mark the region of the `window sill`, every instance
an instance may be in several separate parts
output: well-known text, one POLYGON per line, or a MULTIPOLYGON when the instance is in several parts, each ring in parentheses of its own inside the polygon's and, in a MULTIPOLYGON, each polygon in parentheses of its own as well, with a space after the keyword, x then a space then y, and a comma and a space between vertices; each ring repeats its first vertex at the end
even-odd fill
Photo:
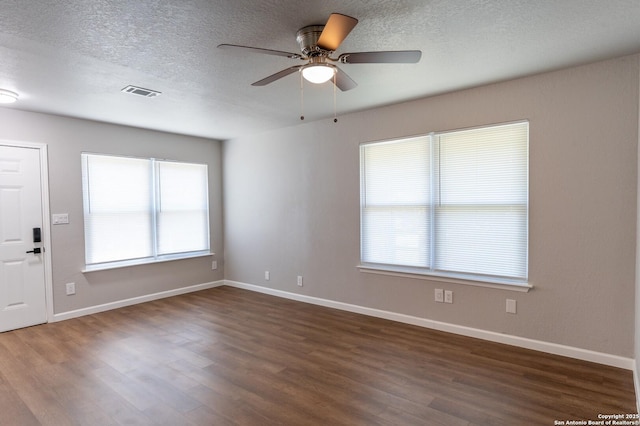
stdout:
POLYGON ((521 282, 498 278, 482 277, 472 277, 462 274, 448 274, 433 272, 426 272, 410 268, 396 267, 385 265, 358 265, 359 272, 401 277, 437 281, 441 282, 482 287, 521 292, 527 292, 534 287, 527 282, 521 282))
POLYGON ((84 273, 88 273, 109 270, 125 268, 133 266, 145 265, 169 262, 172 261, 197 258, 211 256, 215 256, 215 253, 205 252, 200 252, 187 255, 174 255, 164 256, 161 258, 148 258, 131 260, 92 265, 88 265, 80 272, 84 273))

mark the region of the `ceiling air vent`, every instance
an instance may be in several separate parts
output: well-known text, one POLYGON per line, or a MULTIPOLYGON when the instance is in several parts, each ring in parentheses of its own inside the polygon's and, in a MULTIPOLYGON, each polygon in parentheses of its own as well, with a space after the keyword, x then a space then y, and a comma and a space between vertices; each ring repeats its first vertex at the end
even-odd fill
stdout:
POLYGON ((130 85, 128 86, 127 86, 121 90, 123 92, 141 96, 149 98, 152 98, 160 95, 162 93, 157 91, 134 86, 130 85))

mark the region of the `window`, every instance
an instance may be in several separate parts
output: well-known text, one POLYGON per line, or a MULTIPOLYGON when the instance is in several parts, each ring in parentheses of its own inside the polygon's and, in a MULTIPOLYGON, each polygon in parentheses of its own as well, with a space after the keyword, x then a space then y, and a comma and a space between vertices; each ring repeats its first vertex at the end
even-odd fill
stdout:
POLYGON ((456 278, 511 284, 526 284, 528 271, 528 122, 521 122, 488 127, 439 133, 399 140, 361 144, 361 266, 394 271, 439 275, 456 278))
POLYGON ((184 163, 153 159, 145 159, 82 153, 82 162, 85 244, 85 257, 88 270, 130 265, 191 256, 209 253, 208 174, 207 165, 184 163))

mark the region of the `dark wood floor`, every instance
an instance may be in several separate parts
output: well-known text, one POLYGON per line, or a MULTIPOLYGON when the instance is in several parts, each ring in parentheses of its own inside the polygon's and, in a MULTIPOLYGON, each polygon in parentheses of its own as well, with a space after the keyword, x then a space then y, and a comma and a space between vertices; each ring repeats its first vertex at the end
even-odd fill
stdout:
POLYGON ((636 412, 632 373, 628 371, 535 352, 287 300, 228 287, 222 287, 70 320, 0 334, 0 425, 129 425, 133 424, 208 425, 551 425, 557 420, 598 420, 598 415, 636 412))

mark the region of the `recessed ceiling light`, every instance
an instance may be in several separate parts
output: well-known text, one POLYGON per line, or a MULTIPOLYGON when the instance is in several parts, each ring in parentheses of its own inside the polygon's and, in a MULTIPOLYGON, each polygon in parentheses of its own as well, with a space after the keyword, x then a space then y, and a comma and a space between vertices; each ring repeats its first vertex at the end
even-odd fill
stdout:
POLYGON ((2 89, 0 89, 0 103, 7 103, 5 104, 16 102, 18 98, 18 94, 14 92, 8 90, 2 89))

